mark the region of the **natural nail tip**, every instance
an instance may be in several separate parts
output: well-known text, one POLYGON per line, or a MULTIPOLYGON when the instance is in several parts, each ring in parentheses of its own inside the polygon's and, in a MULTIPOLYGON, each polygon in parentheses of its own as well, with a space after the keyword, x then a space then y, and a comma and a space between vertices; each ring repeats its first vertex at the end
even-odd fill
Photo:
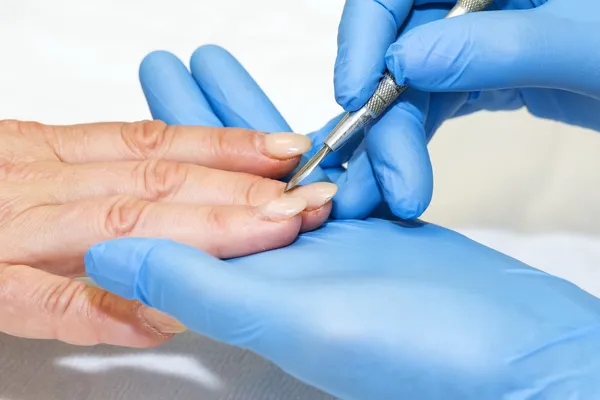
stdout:
POLYGON ((290 219, 299 214, 307 207, 307 202, 304 198, 295 196, 284 196, 269 202, 259 207, 259 211, 262 216, 270 220, 283 220, 290 219))
POLYGON ((188 329, 178 321, 159 311, 148 307, 142 306, 139 310, 139 317, 143 324, 153 330, 161 334, 176 334, 184 332, 188 329))
POLYGON ((282 159, 288 159, 305 153, 312 147, 311 139, 303 135, 292 133, 274 133, 265 135, 262 138, 263 141, 262 146, 263 153, 271 158, 282 159))
POLYGON ((338 186, 335 184, 327 182, 318 182, 296 188, 289 193, 289 196, 296 196, 304 198, 307 203, 307 209, 316 209, 321 207, 330 202, 337 192, 338 186))

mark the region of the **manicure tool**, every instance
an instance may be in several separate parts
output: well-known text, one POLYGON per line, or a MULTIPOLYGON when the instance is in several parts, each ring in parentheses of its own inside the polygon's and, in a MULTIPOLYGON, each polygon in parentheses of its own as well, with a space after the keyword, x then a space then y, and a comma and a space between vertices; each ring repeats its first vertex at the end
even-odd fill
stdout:
MULTIPOLYGON (((375 92, 363 107, 354 112, 347 113, 333 130, 326 138, 320 150, 302 166, 286 185, 285 192, 289 191, 297 186, 312 173, 315 168, 320 164, 329 153, 334 152, 343 146, 358 132, 370 122, 376 119, 391 106, 394 101, 407 89, 408 85, 398 86, 391 74, 386 70, 375 92)), ((444 18, 451 18, 473 12, 484 11, 494 0, 459 0, 444 18)))

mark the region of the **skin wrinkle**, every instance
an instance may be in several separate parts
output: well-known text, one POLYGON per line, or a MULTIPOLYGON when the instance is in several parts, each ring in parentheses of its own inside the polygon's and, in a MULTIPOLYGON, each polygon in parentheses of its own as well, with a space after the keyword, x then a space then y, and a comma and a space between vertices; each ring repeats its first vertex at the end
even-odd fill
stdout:
MULTIPOLYGON (((38 215, 31 220, 19 223, 15 223, 15 221, 23 221, 23 219, 19 216, 24 213, 31 212, 39 208, 49 211, 49 212, 54 209, 58 210, 60 209, 53 206, 69 205, 73 201, 61 201, 57 203, 57 199, 53 199, 51 192, 50 194, 51 202, 49 203, 42 198, 36 200, 34 204, 28 206, 26 210, 18 210, 12 209, 12 212, 20 211, 18 215, 5 215, 6 217, 10 217, 10 224, 4 218, 4 229, 9 232, 15 229, 26 229, 29 224, 34 223, 34 220, 39 221, 43 215, 38 215)), ((26 249, 21 249, 20 252, 23 255, 29 254, 31 256, 25 260, 17 260, 17 254, 8 254, 4 257, 9 257, 11 262, 19 261, 20 263, 33 264, 38 263, 38 267, 44 267, 50 271, 48 272, 56 272, 58 271, 53 271, 61 262, 55 258, 60 256, 60 254, 56 252, 46 255, 53 259, 40 259, 40 257, 44 256, 44 251, 40 249, 30 252, 26 249)), ((160 175, 161 169, 165 166, 170 167, 180 166, 174 161, 169 161, 170 164, 163 164, 167 161, 162 162, 152 161, 145 160, 140 162, 147 167, 144 171, 144 178, 146 183, 150 183, 145 186, 155 186, 154 183, 155 175, 160 175), (155 165, 159 168, 151 168, 150 165, 155 165)), ((302 229, 314 229, 319 225, 326 216, 331 206, 327 205, 327 211, 325 208, 316 210, 314 213, 306 213, 303 217, 306 224, 302 229)), ((166 197, 172 197, 169 192, 173 192, 174 195, 177 191, 177 187, 181 182, 172 182, 172 188, 169 182, 172 177, 166 176, 162 177, 158 176, 155 178, 160 178, 165 182, 157 182, 156 189, 159 191, 155 193, 156 197, 166 197)), ((64 175, 61 175, 54 181, 59 182, 69 178, 68 177, 78 168, 89 168, 89 165, 83 166, 73 165, 69 165, 69 167, 64 169, 64 175)), ((233 184, 225 188, 225 191, 232 193, 224 193, 221 200, 216 200, 222 203, 230 203, 230 196, 235 194, 231 191, 236 188, 233 184)), ((122 195, 126 196, 132 194, 129 189, 133 188, 137 185, 133 185, 127 189, 121 192, 121 187, 114 188, 110 188, 110 195, 122 195)), ((268 247, 274 244, 270 241, 273 239, 273 235, 277 235, 276 231, 270 230, 271 233, 268 234, 269 239, 265 242, 260 244, 261 248, 268 247)), ((76 208, 68 207, 66 209, 69 218, 77 218, 76 208)), ((84 196, 81 200, 78 196, 74 197, 74 201, 85 200, 85 196, 93 196, 100 193, 95 192, 91 193, 87 191, 80 194, 84 196)), ((83 204, 89 205, 89 210, 97 210, 97 207, 103 205, 100 203, 88 202, 83 204)), ((37 186, 38 192, 42 194, 52 186, 42 185, 37 186)), ((237 131, 235 135, 229 137, 239 143, 238 135, 243 132, 237 131)), ((262 200, 266 201, 271 197, 277 197, 278 193, 274 190, 272 196, 267 196, 262 200)), ((67 274, 70 276, 76 271, 69 269, 69 271, 62 270, 62 272, 67 274)), ((18 205, 27 204, 27 199, 19 199, 18 205)), ((73 268, 80 268, 81 266, 76 265, 71 262, 67 262, 68 265, 73 268)), ((99 174, 103 171, 102 163, 95 161, 99 167, 99 174)), ((119 130, 119 124, 112 124, 110 129, 119 130)), ((49 245, 53 239, 49 239, 43 238, 42 241, 49 245)), ((74 137, 72 134, 72 129, 66 128, 65 132, 69 132, 69 137, 74 137)), ((203 185, 213 185, 221 183, 221 182, 212 183, 208 181, 203 185)), ((212 190, 216 190, 214 197, 218 197, 218 187, 210 189, 212 190)), ((77 127, 74 129, 82 129, 82 134, 88 130, 83 127, 77 127)), ((18 190, 11 190, 11 196, 18 192, 18 190)), ((232 178, 239 176, 232 172, 230 177, 232 178)), ((129 230, 128 227, 120 236, 123 234, 128 234, 129 230)), ((167 175, 172 175, 172 171, 161 171, 167 173, 167 175)), ((86 233, 94 235, 99 232, 97 231, 86 233)), ((55 232, 50 230, 45 234, 54 234, 55 232)), ((242 158, 251 153, 247 152, 249 154, 241 154, 242 158)), ((185 181, 185 177, 182 173, 182 181, 185 181)), ((42 214, 46 215, 45 211, 38 211, 42 214)), ((214 130, 208 133, 218 133, 214 130)), ((251 151, 257 151, 253 146, 251 151)), ((249 176, 245 174, 240 174, 240 176, 249 176)), ((144 186, 144 185, 140 183, 136 186, 144 186)), ((55 215, 53 216, 60 219, 60 216, 55 215)), ((91 155, 95 160, 96 156, 92 154, 91 155)), ((200 178, 204 175, 198 174, 200 178)), ((102 229, 99 231, 106 231, 106 229, 102 229)), ((61 164, 57 161, 56 161, 57 165, 61 164)), ((168 201, 163 201, 163 203, 168 203, 168 201)), ((13 237, 13 241, 18 239, 13 237)), ((62 127, 56 128, 62 130, 62 127)), ((51 179, 52 175, 47 178, 51 179)), ((98 129, 97 125, 94 129, 98 129)), ((148 223, 155 223, 151 221, 148 223)), ((231 184, 233 182, 229 180, 231 184)), ((187 203, 185 200, 183 203, 187 203)), ((6 201, 4 204, 7 205, 6 201)), ((252 140, 247 141, 252 142, 252 140)), ((272 166, 268 168, 273 168, 272 166)), ((133 173, 135 176, 135 171, 133 173)))
MULTIPOLYGON (((49 173, 47 179, 55 184, 36 185, 35 192, 42 197, 50 189, 65 190, 60 184, 73 184, 74 177, 99 175, 101 184, 96 190, 85 189, 69 193, 63 204, 39 205, 45 209, 30 215, 29 219, 20 218, 4 227, 3 235, 7 236, 8 251, 16 250, 17 255, 28 259, 29 265, 22 268, 30 278, 21 285, 34 292, 40 284, 53 286, 48 292, 51 296, 46 308, 57 315, 39 316, 40 304, 14 304, 22 313, 23 318, 36 322, 47 316, 42 332, 27 332, 28 327, 8 322, 17 335, 48 336, 50 327, 61 328, 61 340, 81 344, 99 341, 93 332, 103 332, 102 341, 112 344, 139 347, 153 347, 167 338, 156 334, 156 325, 143 320, 133 302, 115 297, 105 302, 101 301, 108 293, 100 289, 94 301, 104 304, 89 304, 90 299, 84 297, 83 284, 57 277, 34 268, 46 266, 51 273, 66 275, 83 273, 82 254, 94 242, 102 240, 98 226, 80 223, 90 218, 87 213, 97 218, 98 211, 108 209, 103 193, 133 195, 132 190, 144 183, 157 198, 171 197, 186 180, 184 173, 179 183, 173 176, 181 173, 178 162, 215 165, 220 160, 210 159, 210 136, 219 136, 223 139, 211 142, 224 145, 214 153, 227 157, 226 162, 234 161, 236 169, 248 171, 260 168, 266 173, 285 172, 294 162, 271 162, 265 157, 257 158, 253 139, 241 130, 229 133, 212 129, 169 128, 161 122, 145 122, 136 124, 113 123, 50 128, 64 141, 64 156, 73 163, 67 168, 57 168, 55 180, 49 173), (140 160, 142 180, 127 184, 132 177, 130 172, 140 160), (99 321, 95 307, 109 307, 107 318, 99 321), (111 181, 118 174, 122 179, 114 187, 103 187, 102 183, 111 181), (23 242, 22 234, 30 234, 34 224, 38 226, 37 233, 23 242), (167 135, 179 133, 182 140, 172 143, 167 135), (161 156, 169 158, 169 164, 147 159, 161 156), (57 319, 61 326, 45 323, 57 319), (199 136, 204 148, 198 149, 199 136), (10 246, 13 239, 19 246, 10 246)), ((129 235, 132 229, 142 229, 142 234, 158 230, 161 235, 174 235, 183 242, 197 240, 202 227, 195 224, 186 216, 197 209, 199 217, 204 217, 207 209, 215 209, 213 205, 197 204, 193 198, 178 200, 187 204, 150 203, 154 214, 149 218, 133 218, 130 228, 120 221, 127 217, 126 210, 114 210, 116 228, 125 227, 123 231, 115 230, 115 236, 129 235), (177 232, 167 232, 171 221, 175 222, 177 232), (160 212, 154 210, 173 212, 173 216, 160 212)), ((250 253, 283 245, 282 241, 292 242, 301 226, 301 218, 297 216, 287 223, 269 224, 246 221, 249 206, 234 208, 235 219, 240 221, 233 231, 225 231, 229 226, 200 238, 207 241, 224 239, 235 244, 238 231, 246 232, 247 237, 239 237, 239 242, 248 244, 242 250, 250 253)), ((51 142, 46 136, 43 144, 25 143, 24 137, 11 143, 5 134, 4 150, 12 146, 14 154, 37 163, 39 158, 50 158, 59 166, 63 150, 50 152, 51 142)), ((161 93, 161 84, 145 86, 145 92, 150 101, 155 103, 154 113, 166 113, 168 118, 184 117, 161 93)), ((328 205, 311 212, 309 224, 314 229, 327 218, 328 205)), ((230 185, 220 193, 218 188, 209 188, 214 197, 221 196, 230 202, 234 186, 230 185)), ((168 81, 176 71, 165 69, 161 79, 168 81)), ((178 82, 173 89, 182 92, 190 82, 178 82)), ((196 92, 189 91, 186 101, 199 99, 196 92)), ((4 253, 4 260, 11 264, 15 255, 4 253)), ((197 111, 189 107, 182 109, 192 114, 205 109, 199 106, 197 111)), ((1 325, 5 321, 0 315, 0 331, 8 329, 1 325)), ((205 186, 223 184, 206 181, 205 186)), ((217 243, 213 246, 224 252, 219 246, 224 243, 217 243)), ((211 248, 205 242, 197 246, 211 248)), ((187 174, 198 172, 191 167, 187 174)), ((141 212, 145 216, 151 214, 148 210, 141 212)), ((34 299, 17 298, 20 302, 34 299)), ((221 206, 221 210, 228 212, 227 206, 221 206)), ((190 193, 180 193, 185 198, 190 193)))

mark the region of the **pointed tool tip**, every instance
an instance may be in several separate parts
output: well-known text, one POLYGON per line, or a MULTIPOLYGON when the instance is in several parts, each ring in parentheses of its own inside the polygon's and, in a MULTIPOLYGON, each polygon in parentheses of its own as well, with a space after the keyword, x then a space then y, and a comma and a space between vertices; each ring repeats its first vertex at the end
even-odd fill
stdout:
POLYGON ((290 183, 289 181, 285 187, 284 192, 288 192, 296 187, 296 183, 295 185, 291 180, 290 183))
POLYGON ((330 148, 325 144, 315 155, 302 166, 290 180, 287 184, 284 192, 290 191, 296 187, 301 182, 308 177, 327 155, 331 152, 330 148))

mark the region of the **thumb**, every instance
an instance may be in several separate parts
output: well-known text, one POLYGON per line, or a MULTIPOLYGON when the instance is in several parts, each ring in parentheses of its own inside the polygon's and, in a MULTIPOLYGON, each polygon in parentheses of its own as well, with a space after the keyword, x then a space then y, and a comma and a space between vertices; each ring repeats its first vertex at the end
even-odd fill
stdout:
POLYGON ((197 249, 168 240, 158 239, 123 238, 101 243, 92 247, 85 256, 86 271, 89 277, 104 288, 127 299, 135 299, 148 306, 170 315, 192 330, 220 341, 243 347, 249 346, 251 341, 261 337, 263 326, 259 322, 259 310, 269 304, 268 297, 275 291, 241 270, 232 271, 230 265, 197 249))
POLYGON ((140 348, 154 347, 167 341, 176 333, 182 332, 186 329, 176 321, 137 302, 126 300, 98 288, 89 286, 86 283, 51 274, 25 265, 0 265, 0 332, 20 337, 40 339, 53 339, 76 345, 86 345, 106 344, 140 348))
POLYGON ((600 60, 597 49, 600 45, 600 31, 590 25, 553 15, 549 9, 541 9, 481 12, 454 18, 435 21, 411 30, 390 47, 386 55, 386 63, 396 80, 425 91, 471 91, 526 87, 541 87, 567 90, 593 96, 600 97, 600 69, 596 68, 600 60))

